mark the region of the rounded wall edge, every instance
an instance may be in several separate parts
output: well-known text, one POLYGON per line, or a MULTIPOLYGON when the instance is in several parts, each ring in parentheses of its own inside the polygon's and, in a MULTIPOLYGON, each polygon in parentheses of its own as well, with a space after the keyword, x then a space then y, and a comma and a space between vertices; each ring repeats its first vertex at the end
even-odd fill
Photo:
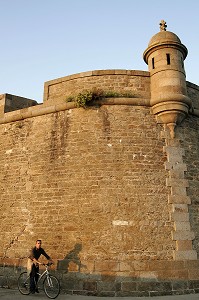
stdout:
POLYGON ((199 91, 199 86, 197 84, 187 81, 186 82, 187 87, 190 87, 195 89, 199 91))
POLYGON ((47 85, 55 84, 59 82, 70 80, 83 77, 95 76, 108 75, 125 75, 144 76, 150 76, 150 72, 146 71, 138 70, 117 69, 109 69, 105 70, 99 70, 87 71, 73 74, 62 77, 55 79, 50 80, 45 82, 44 84, 49 84, 47 85))
POLYGON ((48 101, 50 91, 49 91, 53 86, 61 84, 63 85, 64 83, 75 80, 84 80, 84 78, 100 76, 108 76, 112 75, 119 76, 117 75, 126 76, 132 76, 145 77, 149 77, 150 79, 150 72, 146 71, 136 70, 116 69, 109 69, 105 70, 96 70, 79 73, 74 74, 48 81, 44 83, 44 89, 43 102, 48 101))
POLYGON ((187 81, 186 82, 187 90, 187 94, 191 100, 192 104, 191 110, 190 112, 195 115, 198 116, 199 116, 199 86, 191 82, 187 81))

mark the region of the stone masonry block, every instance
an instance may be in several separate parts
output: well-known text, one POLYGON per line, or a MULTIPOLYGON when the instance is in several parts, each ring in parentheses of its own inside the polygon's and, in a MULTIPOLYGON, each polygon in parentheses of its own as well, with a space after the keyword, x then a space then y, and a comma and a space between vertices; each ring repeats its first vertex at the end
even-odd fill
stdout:
POLYGON ((92 280, 88 281, 87 281, 83 283, 83 290, 93 291, 97 290, 97 285, 96 281, 90 281, 92 280))
POLYGON ((184 204, 190 204, 191 202, 190 197, 186 196, 178 195, 169 195, 168 198, 168 203, 173 204, 175 203, 178 204, 176 203, 181 204, 179 203, 184 204))
POLYGON ((197 258, 197 252, 194 250, 187 250, 185 251, 174 251, 174 260, 196 260, 197 258))
MULTIPOLYGON (((165 270, 167 269, 164 270, 160 272, 159 273, 159 280, 161 279, 166 280, 164 279, 168 280, 171 279, 172 281, 175 280, 183 280, 188 278, 188 271, 186 269, 172 270, 165 270)), ((178 260, 174 260, 174 257, 173 259, 173 264, 176 264, 174 263, 179 261, 178 260)))
POLYGON ((115 289, 115 282, 113 281, 98 281, 97 284, 97 290, 102 291, 114 291, 115 289))
POLYGON ((190 240, 177 240, 176 243, 176 248, 178 251, 182 251, 193 250, 192 247, 192 241, 190 240))
POLYGON ((118 262, 104 261, 95 261, 95 271, 119 271, 119 264, 118 262))
POLYGON ((171 162, 166 161, 164 164, 165 164, 165 169, 167 170, 171 170, 173 172, 183 172, 187 171, 187 167, 186 164, 182 163, 176 162, 169 161, 171 162))
POLYGON ((187 196, 187 194, 186 187, 178 186, 171 186, 171 195, 178 195, 187 196))
POLYGON ((177 230, 182 231, 190 231, 190 222, 174 222, 174 227, 175 231, 179 231, 177 230))
POLYGON ((166 152, 170 159, 167 161, 172 162, 170 161, 175 162, 173 161, 180 163, 178 162, 183 162, 182 159, 182 157, 185 153, 183 148, 176 147, 166 146, 162 149, 166 152))
POLYGON ((154 281, 158 280, 158 273, 155 271, 150 271, 144 272, 145 271, 141 272, 140 273, 140 277, 142 281, 154 281))
POLYGON ((190 231, 173 231, 172 234, 172 239, 177 241, 178 240, 193 240, 195 237, 194 232, 190 231))
POLYGON ((160 271, 164 271, 165 269, 168 270, 179 270, 184 269, 184 262, 180 261, 174 263, 173 260, 162 260, 158 261, 158 260, 156 261, 151 261, 149 264, 149 270, 155 271, 155 270, 159 273, 160 271))
POLYGON ((168 291, 166 290, 170 291, 171 289, 171 283, 167 282, 138 282, 137 287, 138 290, 141 291, 168 291))
MULTIPOLYGON (((197 259, 198 260, 193 261, 195 260, 189 261, 190 260, 186 261, 185 262, 185 267, 189 269, 195 269, 199 270, 199 260, 197 259)), ((199 289, 199 286, 198 287, 199 289)))
POLYGON ((132 282, 122 282, 121 286, 121 290, 124 291, 135 291, 137 286, 137 284, 138 283, 134 282, 130 281, 132 282))
POLYGON ((173 212, 186 213, 188 213, 188 208, 187 204, 176 203, 171 205, 172 209, 173 212))
POLYGON ((184 212, 171 212, 170 217, 171 215, 171 220, 173 221, 188 222, 189 220, 189 214, 184 212))
POLYGON ((180 187, 178 188, 185 187, 183 188, 189 187, 189 185, 188 180, 184 179, 172 178, 167 178, 166 181, 166 185, 169 187, 180 187))
MULTIPOLYGON (((197 278, 199 278, 199 269, 193 268, 195 269, 189 269, 188 273, 189 277, 189 279, 195 281, 194 283, 194 285, 197 285, 196 277, 197 278)), ((199 287, 197 286, 197 292, 199 289, 199 287)))

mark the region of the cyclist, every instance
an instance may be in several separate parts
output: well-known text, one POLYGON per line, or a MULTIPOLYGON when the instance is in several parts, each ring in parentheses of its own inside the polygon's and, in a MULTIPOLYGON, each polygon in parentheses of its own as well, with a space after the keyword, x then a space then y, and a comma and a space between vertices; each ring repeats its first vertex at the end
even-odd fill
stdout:
POLYGON ((39 264, 41 264, 38 260, 41 255, 45 256, 48 261, 49 259, 49 262, 52 262, 52 260, 50 257, 41 246, 42 242, 42 241, 38 239, 36 242, 36 246, 31 249, 29 257, 29 262, 31 262, 30 281, 30 293, 34 294, 36 291, 37 293, 39 292, 37 288, 36 289, 36 284, 38 280, 39 277, 37 273, 39 272, 39 264))

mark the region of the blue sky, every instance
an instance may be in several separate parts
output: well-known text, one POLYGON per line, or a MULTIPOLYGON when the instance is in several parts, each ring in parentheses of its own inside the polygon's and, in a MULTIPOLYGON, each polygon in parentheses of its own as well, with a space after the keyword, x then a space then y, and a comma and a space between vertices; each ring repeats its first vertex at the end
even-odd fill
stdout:
POLYGON ((43 103, 43 90, 44 82, 50 80, 76 73, 93 70, 104 69, 118 69, 147 70, 147 66, 144 62, 142 56, 151 37, 159 31, 159 23, 161 19, 167 20, 167 29, 177 34, 189 52, 185 62, 187 80, 199 85, 199 52, 198 23, 199 1, 193 0, 186 1, 182 0, 170 0, 164 1, 154 0, 54 0, 0 0, 0 9, 1 13, 0 20, 1 51, 0 60, 0 94, 8 93, 33 99, 43 103))

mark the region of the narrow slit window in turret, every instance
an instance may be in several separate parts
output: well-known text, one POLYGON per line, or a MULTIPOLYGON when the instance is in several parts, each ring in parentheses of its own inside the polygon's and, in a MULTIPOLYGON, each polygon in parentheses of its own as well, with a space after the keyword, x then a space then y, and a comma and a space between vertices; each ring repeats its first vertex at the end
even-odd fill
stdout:
POLYGON ((155 69, 154 58, 152 58, 152 68, 155 69))
POLYGON ((166 55, 167 57, 167 65, 170 65, 170 54, 167 53, 166 55))
POLYGON ((181 58, 181 63, 183 70, 184 68, 184 61, 182 57, 181 58))

